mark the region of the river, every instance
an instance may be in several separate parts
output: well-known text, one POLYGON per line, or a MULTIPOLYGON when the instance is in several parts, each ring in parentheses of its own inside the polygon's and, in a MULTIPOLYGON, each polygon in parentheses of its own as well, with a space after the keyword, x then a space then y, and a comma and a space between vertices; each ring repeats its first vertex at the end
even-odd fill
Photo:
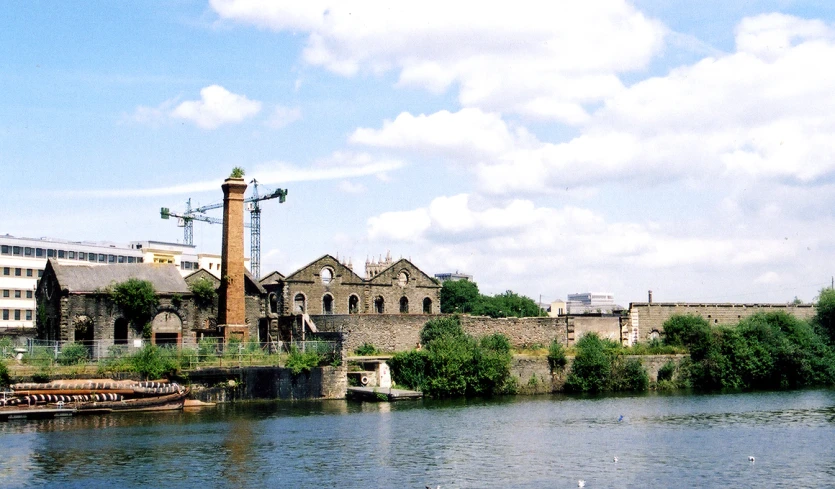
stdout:
POLYGON ((582 478, 586 488, 773 487, 835 487, 835 389, 707 395, 661 394, 599 397, 542 396, 460 401, 404 401, 392 404, 337 401, 229 404, 195 411, 159 413, 130 413, 51 420, 0 422, 0 487, 125 488, 422 488, 574 488, 582 478))

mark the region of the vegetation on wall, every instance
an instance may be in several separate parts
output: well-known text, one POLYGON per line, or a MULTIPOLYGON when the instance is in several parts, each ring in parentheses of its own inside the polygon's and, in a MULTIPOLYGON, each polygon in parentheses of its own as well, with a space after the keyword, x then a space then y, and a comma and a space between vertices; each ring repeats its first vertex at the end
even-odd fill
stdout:
POLYGON ((113 285, 109 290, 110 299, 120 308, 128 321, 137 329, 141 329, 145 334, 146 327, 150 322, 154 315, 159 304, 159 299, 151 282, 134 278, 131 278, 123 282, 113 285))
POLYGON ((537 317, 545 315, 540 307, 531 299, 509 290, 501 294, 490 296, 480 294, 476 283, 469 281, 460 280, 444 282, 440 291, 441 313, 463 313, 497 318, 502 317, 537 317))
POLYGON ((424 349, 398 353, 390 360, 393 378, 398 385, 420 390, 427 396, 441 398, 468 396, 486 396, 513 392, 516 386, 510 374, 511 353, 509 340, 500 333, 477 339, 464 333, 459 317, 450 317, 428 321, 421 332, 421 341, 424 345, 424 349))
POLYGON ((239 167, 234 167, 230 174, 230 178, 243 178, 245 174, 245 172, 243 168, 239 167))
POLYGON ((191 292, 193 293, 196 305, 201 308, 209 308, 213 306, 215 301, 218 296, 214 283, 209 278, 199 278, 189 285, 191 292))
POLYGON ((379 354, 380 352, 372 343, 365 342, 354 350, 354 353, 359 356, 371 356, 379 354))

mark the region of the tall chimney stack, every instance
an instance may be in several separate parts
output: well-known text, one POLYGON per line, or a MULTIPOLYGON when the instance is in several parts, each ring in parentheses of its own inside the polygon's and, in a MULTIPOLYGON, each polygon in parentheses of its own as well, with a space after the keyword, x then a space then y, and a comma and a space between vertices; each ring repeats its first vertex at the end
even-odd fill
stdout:
POLYGON ((648 293, 648 303, 651 304, 652 304, 653 300, 653 294, 652 290, 649 290, 648 293))
POLYGON ((218 325, 223 328, 224 337, 227 341, 233 337, 244 341, 248 340, 248 330, 246 325, 245 304, 245 289, 243 200, 247 185, 243 179, 232 176, 226 179, 222 186, 224 196, 222 253, 221 262, 221 283, 219 291, 218 325))

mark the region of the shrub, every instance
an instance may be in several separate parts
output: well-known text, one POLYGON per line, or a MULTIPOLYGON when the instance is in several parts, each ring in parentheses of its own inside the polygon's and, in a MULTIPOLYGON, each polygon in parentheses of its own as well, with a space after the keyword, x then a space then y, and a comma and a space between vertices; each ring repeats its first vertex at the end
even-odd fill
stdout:
POLYGON ((432 341, 444 335, 461 336, 465 335, 458 316, 453 316, 430 320, 426 323, 420 333, 420 340, 423 345, 427 345, 432 341))
POLYGON ((623 353, 624 349, 616 342, 606 339, 601 339, 595 332, 584 335, 576 344, 577 352, 570 372, 566 380, 565 389, 570 392, 638 391, 646 391, 649 384, 648 374, 637 358, 624 358, 623 353))
POLYGON ((668 381, 672 381, 675 373, 676 367, 675 363, 671 360, 664 364, 659 370, 657 376, 657 382, 668 381))
POLYGON ((166 349, 164 349, 152 344, 146 344, 143 348, 136 352, 130 359, 130 363, 131 371, 136 372, 146 379, 156 379, 175 374, 179 371, 180 367, 176 357, 176 352, 166 349))
POLYGON ((191 283, 189 287, 194 297, 196 305, 200 308, 208 308, 212 307, 217 296, 217 292, 214 283, 210 280, 206 278, 200 278, 191 283))
POLYGON ((559 341, 553 340, 550 344, 547 357, 549 365, 552 371, 557 370, 563 370, 567 363, 567 360, 564 347, 559 341))
MULTIPOLYGON (((122 311, 127 319, 137 329, 144 328, 149 322, 153 316, 159 303, 159 300, 151 282, 134 278, 130 278, 124 282, 114 285, 110 290, 110 298, 122 311)), ((143 334, 147 333, 143 329, 143 334)))
POLYGON ((57 358, 57 363, 61 365, 75 365, 85 363, 90 359, 90 353, 88 349, 85 345, 77 343, 69 343, 63 345, 57 358))
POLYGON ((296 347, 292 347, 284 367, 291 369, 293 375, 298 375, 302 372, 308 372, 313 368, 318 367, 322 359, 321 355, 314 350, 299 351, 296 347))
POLYGON ((6 365, 4 361, 0 358, 0 388, 7 388, 11 383, 11 378, 6 365))
POLYGON ((396 353, 389 361, 393 379, 398 386, 403 386, 412 389, 423 390, 425 384, 428 358, 428 352, 425 350, 414 350, 410 351, 396 353))
POLYGON ((359 356, 371 356, 379 354, 379 350, 372 344, 366 342, 354 350, 354 353, 359 356))
POLYGON ((687 346, 703 337, 709 331, 710 326, 707 320, 699 316, 689 315, 674 315, 669 318, 663 323, 664 335, 664 344, 674 346, 687 346))
POLYGON ((622 356, 618 356, 613 361, 611 376, 609 381, 608 390, 615 391, 627 391, 642 392, 647 390, 649 385, 649 375, 638 358, 626 358, 622 356))

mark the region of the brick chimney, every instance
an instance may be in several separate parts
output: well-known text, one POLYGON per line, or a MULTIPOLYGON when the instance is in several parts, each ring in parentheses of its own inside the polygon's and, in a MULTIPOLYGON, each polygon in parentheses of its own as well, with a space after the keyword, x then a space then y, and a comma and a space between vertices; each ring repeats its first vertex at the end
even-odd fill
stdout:
POLYGON ((218 325, 222 328, 225 340, 236 338, 246 342, 248 338, 248 329, 246 325, 245 302, 244 237, 243 205, 244 195, 247 185, 242 178, 234 178, 230 177, 225 180, 222 186, 224 197, 222 253, 221 264, 221 282, 219 293, 218 325))

